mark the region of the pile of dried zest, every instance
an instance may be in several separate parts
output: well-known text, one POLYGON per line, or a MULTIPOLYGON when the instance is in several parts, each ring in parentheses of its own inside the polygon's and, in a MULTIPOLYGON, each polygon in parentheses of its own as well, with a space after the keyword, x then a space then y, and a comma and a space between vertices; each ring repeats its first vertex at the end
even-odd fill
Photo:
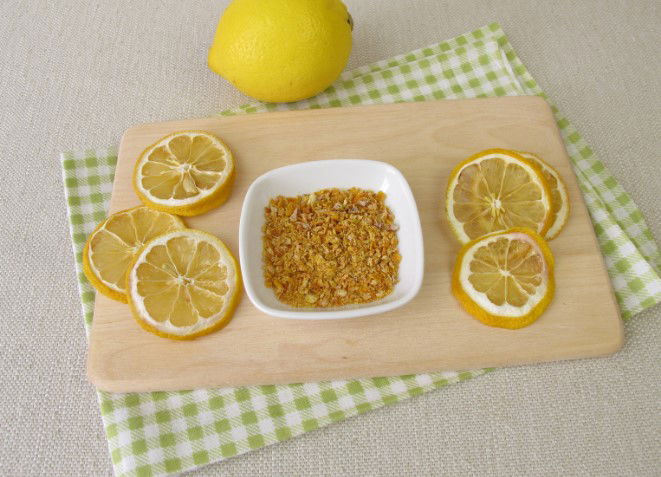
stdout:
POLYGON ((295 197, 274 197, 265 209, 263 252, 265 285, 274 290, 278 299, 287 304, 298 307, 330 307, 371 302, 390 294, 398 280, 398 270, 401 259, 393 214, 385 204, 385 193, 352 188, 347 190, 327 189, 295 197))

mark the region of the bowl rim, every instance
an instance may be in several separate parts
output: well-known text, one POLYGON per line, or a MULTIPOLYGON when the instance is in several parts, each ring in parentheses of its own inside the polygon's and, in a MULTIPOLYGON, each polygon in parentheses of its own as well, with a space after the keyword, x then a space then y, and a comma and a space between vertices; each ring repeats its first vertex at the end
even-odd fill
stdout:
POLYGON ((418 293, 422 285, 424 274, 424 244, 420 219, 416 202, 409 184, 402 172, 396 167, 386 162, 364 159, 338 159, 311 160, 269 170, 253 180, 246 193, 243 202, 240 216, 239 231, 239 256, 241 273, 245 290, 252 304, 261 311, 273 317, 289 319, 310 320, 326 320, 354 318, 383 313, 401 307, 413 299, 418 293), (254 196, 264 182, 271 178, 293 170, 315 167, 326 167, 338 163, 345 165, 367 165, 388 171, 397 176, 403 186, 401 191, 404 195, 404 202, 411 205, 412 210, 414 250, 415 255, 413 259, 415 265, 413 283, 402 297, 396 300, 385 303, 358 305, 354 308, 338 309, 325 311, 321 309, 311 308, 301 308, 301 311, 276 309, 266 304, 259 298, 253 285, 249 271, 243 267, 247 260, 247 248, 246 244, 248 231, 246 221, 255 200, 254 196))

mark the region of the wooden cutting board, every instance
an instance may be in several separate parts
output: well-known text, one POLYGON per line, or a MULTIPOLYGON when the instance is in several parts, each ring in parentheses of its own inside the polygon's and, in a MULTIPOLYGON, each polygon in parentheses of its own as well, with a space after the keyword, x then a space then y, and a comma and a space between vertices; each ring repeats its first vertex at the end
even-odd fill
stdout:
POLYGON ((129 129, 122 138, 110 208, 114 212, 140 204, 131 186, 132 169, 140 152, 161 137, 177 130, 193 129, 210 131, 222 137, 234 152, 239 167, 231 200, 211 213, 185 220, 189 225, 219 235, 238 258, 238 231, 240 210, 246 190, 254 179, 270 169, 298 162, 336 158, 358 158, 385 161, 399 168, 408 180, 417 201, 425 242, 425 278, 418 296, 404 307, 381 315, 337 321, 302 321, 273 318, 258 311, 244 295, 231 323, 221 331, 187 343, 160 338, 142 330, 132 319, 128 306, 97 295, 88 360, 89 379, 101 389, 116 392, 170 390, 260 384, 273 384, 501 366, 608 355, 620 349, 624 339, 619 313, 591 223, 550 107, 539 97, 504 97, 500 98, 411 103, 244 115, 145 124, 129 129), (536 152, 558 169, 568 184, 573 209, 565 230, 550 244, 556 259, 557 296, 537 323, 516 331, 485 327, 463 311, 450 293, 451 270, 459 247, 442 216, 443 194, 450 171, 457 162, 476 152, 493 146, 536 152))

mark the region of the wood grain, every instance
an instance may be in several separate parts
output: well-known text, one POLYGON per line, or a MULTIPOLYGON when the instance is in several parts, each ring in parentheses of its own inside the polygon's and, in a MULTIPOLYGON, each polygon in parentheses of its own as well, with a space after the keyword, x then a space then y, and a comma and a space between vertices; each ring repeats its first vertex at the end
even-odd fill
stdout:
POLYGON ((616 352, 624 343, 619 312, 587 212, 550 108, 539 97, 507 97, 499 98, 414 103, 244 115, 146 124, 129 129, 122 138, 110 208, 111 213, 139 204, 130 180, 135 159, 144 148, 172 131, 190 129, 206 130, 221 136, 236 154, 238 165, 234 191, 227 204, 203 216, 185 219, 189 225, 218 235, 238 257, 238 221, 244 193, 255 178, 273 168, 298 162, 336 158, 362 158, 388 162, 399 168, 410 183, 419 208, 425 243, 425 278, 419 295, 404 307, 381 315, 345 320, 312 322, 273 318, 258 311, 244 296, 231 323, 220 332, 189 342, 176 342, 150 335, 135 324, 127 306, 97 294, 88 360, 88 377, 100 389, 117 392, 191 389, 205 387, 290 383, 356 377, 393 375, 490 366, 505 366, 546 361, 601 356, 616 352), (450 293, 450 274, 458 247, 442 217, 443 193, 450 171, 457 162, 475 152, 492 146, 536 152, 559 170, 568 185, 573 209, 564 232, 550 244, 556 259, 557 297, 539 321, 524 329, 514 331, 485 327, 463 311, 450 293))

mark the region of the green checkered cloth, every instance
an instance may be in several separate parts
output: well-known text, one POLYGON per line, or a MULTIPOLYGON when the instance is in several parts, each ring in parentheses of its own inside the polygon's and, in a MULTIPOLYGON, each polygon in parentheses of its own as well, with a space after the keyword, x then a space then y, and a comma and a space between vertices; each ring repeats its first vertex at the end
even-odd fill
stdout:
MULTIPOLYGON (((477 370, 273 386, 259 386, 174 392, 115 394, 104 392, 98 394, 113 465, 116 475, 158 475, 183 471, 238 455, 392 403, 485 373, 490 370, 477 370)), ((369 65, 345 74, 325 92, 309 100, 291 104, 249 104, 220 114, 226 115, 281 110, 335 107, 363 104, 512 95, 545 95, 516 55, 498 24, 493 24, 453 39, 369 65)), ((568 120, 553 106, 554 112, 593 221, 623 317, 627 318, 661 301, 659 250, 638 208, 597 158, 568 120)), ((106 215, 117 156, 115 149, 63 153, 62 163, 81 300, 87 329, 91 323, 95 293, 81 271, 81 253, 86 237, 106 215)))

